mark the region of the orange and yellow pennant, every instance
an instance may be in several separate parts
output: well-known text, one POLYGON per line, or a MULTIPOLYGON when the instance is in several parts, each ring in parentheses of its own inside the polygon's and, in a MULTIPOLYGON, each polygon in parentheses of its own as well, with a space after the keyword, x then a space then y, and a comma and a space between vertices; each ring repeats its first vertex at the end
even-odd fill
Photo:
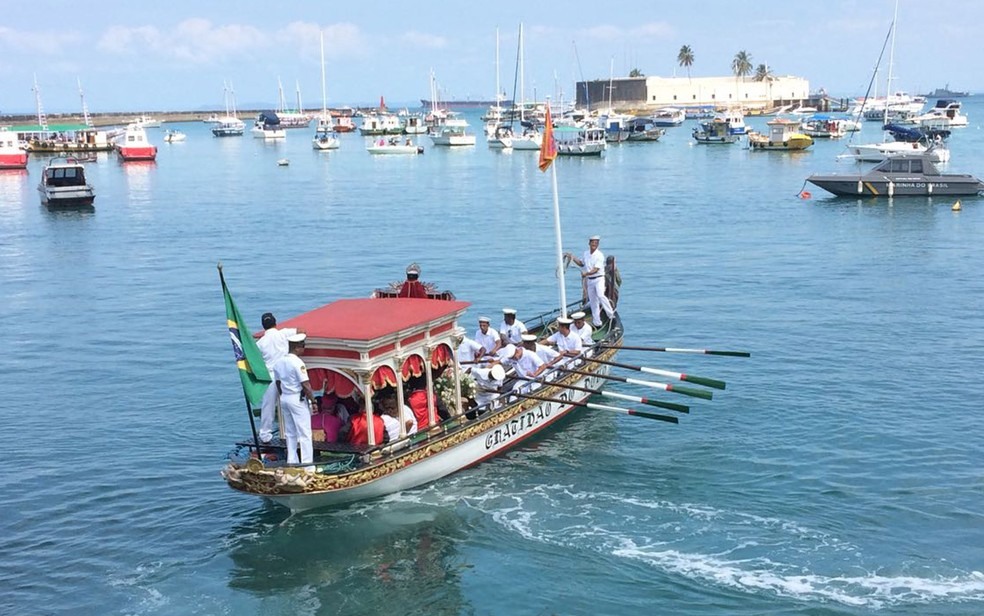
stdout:
POLYGON ((556 143, 553 136, 553 128, 549 105, 547 105, 545 117, 545 125, 539 157, 539 169, 544 172, 550 167, 557 155, 557 150, 556 143))

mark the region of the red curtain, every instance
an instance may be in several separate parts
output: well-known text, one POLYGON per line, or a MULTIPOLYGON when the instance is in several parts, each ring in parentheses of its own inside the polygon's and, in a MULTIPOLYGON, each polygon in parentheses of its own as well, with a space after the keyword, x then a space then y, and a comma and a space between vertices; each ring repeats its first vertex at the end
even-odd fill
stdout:
POLYGON ((437 369, 452 363, 452 353, 450 347, 444 344, 440 344, 433 352, 431 358, 431 365, 433 369, 437 369))
POLYGON ((424 363, 422 358, 418 355, 410 355, 404 362, 401 369, 403 380, 408 380, 411 376, 418 377, 422 375, 424 370, 424 363))
POLYGON ((340 398, 350 397, 357 388, 356 384, 343 374, 323 368, 313 368, 308 370, 309 381, 313 390, 317 392, 323 390, 325 394, 333 393, 340 398))
POLYGON ((374 390, 379 390, 388 386, 395 387, 397 384, 396 376, 394 370, 387 366, 381 366, 374 371, 371 380, 371 385, 374 390))

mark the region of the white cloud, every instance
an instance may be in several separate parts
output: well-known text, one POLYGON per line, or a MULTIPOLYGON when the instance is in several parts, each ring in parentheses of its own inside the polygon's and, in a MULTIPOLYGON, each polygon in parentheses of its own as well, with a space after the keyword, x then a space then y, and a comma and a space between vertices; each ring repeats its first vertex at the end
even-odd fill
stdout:
POLYGON ((269 45, 271 41, 266 34, 250 26, 234 25, 216 26, 207 20, 194 18, 180 22, 172 30, 163 30, 153 26, 126 27, 122 26, 111 26, 98 41, 98 48, 108 52, 123 55, 136 55, 151 54, 162 58, 200 64, 222 59, 269 45))
POLYGON ((81 41, 82 37, 78 33, 61 31, 19 31, 9 28, 0 26, 0 49, 7 47, 20 53, 39 54, 49 56, 55 56, 64 53, 64 47, 81 41))
POLYGON ((448 47, 448 41, 445 37, 423 33, 415 31, 408 31, 401 36, 400 40, 415 47, 422 47, 432 49, 442 49, 448 47))
POLYGON ((575 35, 579 38, 591 39, 603 41, 623 41, 643 38, 648 39, 652 38, 667 39, 672 38, 674 31, 672 27, 665 22, 649 22, 628 28, 624 28, 612 25, 600 25, 578 31, 575 35))
POLYGON ((274 37, 278 44, 294 46, 299 49, 300 53, 309 58, 316 59, 320 57, 320 34, 324 32, 325 58, 334 58, 363 55, 367 49, 363 35, 358 26, 347 22, 327 25, 321 25, 316 23, 296 21, 275 32, 274 37))

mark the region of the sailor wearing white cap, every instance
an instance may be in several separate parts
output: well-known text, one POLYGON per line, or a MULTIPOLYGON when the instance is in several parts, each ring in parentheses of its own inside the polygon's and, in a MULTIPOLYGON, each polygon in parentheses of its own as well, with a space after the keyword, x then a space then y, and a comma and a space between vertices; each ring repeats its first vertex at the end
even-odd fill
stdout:
POLYGON ((549 344, 557 347, 558 352, 565 358, 571 358, 579 356, 583 349, 583 344, 581 338, 576 334, 571 331, 572 319, 566 318, 559 318, 557 322, 559 330, 546 339, 545 344, 549 344))
MULTIPOLYGON (((278 329, 276 319, 272 313, 266 312, 261 317, 261 323, 265 331, 257 342, 268 371, 272 378, 274 365, 288 353, 288 337, 297 333, 296 328, 288 328, 278 329)), ((259 437, 262 442, 267 443, 272 441, 276 402, 279 395, 276 387, 272 382, 265 392, 262 400, 259 433, 259 437)))
POLYGON ((523 334, 522 337, 524 348, 533 351, 549 366, 555 362, 559 356, 558 352, 544 345, 537 342, 537 336, 532 334, 523 334))
POLYGON ((280 396, 280 402, 284 420, 288 463, 311 463, 313 459, 313 451, 310 402, 314 400, 314 394, 310 385, 305 365, 298 355, 304 350, 306 335, 302 333, 296 333, 287 338, 289 345, 289 352, 274 365, 274 376, 280 396), (300 461, 297 450, 300 445, 300 461))
POLYGON ((580 311, 570 314, 570 317, 574 320, 570 330, 575 333, 581 338, 583 346, 591 346, 595 343, 592 337, 593 329, 589 324, 585 322, 585 313, 580 311))
POLYGON ((479 326, 475 334, 474 339, 483 346, 486 354, 495 354, 501 346, 501 335, 495 330, 491 329, 490 324, 490 318, 486 316, 480 316, 478 320, 479 326))
POLYGON ((499 327, 499 331, 501 335, 504 344, 521 344, 522 340, 522 334, 527 333, 527 329, 524 323, 516 318, 516 310, 511 308, 503 308, 503 320, 499 327))
POLYGON ((585 283, 594 326, 598 327, 602 325, 599 308, 603 309, 610 319, 614 316, 614 309, 610 301, 605 295, 605 256, 599 248, 600 236, 594 235, 589 238, 589 249, 585 251, 580 259, 570 253, 566 255, 582 269, 582 277, 585 283))
POLYGON ((522 377, 533 378, 538 377, 546 368, 545 362, 534 352, 527 349, 522 346, 516 346, 511 344, 506 346, 504 350, 500 355, 504 364, 515 369, 516 373, 522 377))
POLYGON ((457 355, 459 363, 464 363, 463 369, 467 370, 471 368, 471 364, 478 362, 486 353, 484 346, 475 340, 471 339, 463 335, 461 341, 458 346, 457 355))

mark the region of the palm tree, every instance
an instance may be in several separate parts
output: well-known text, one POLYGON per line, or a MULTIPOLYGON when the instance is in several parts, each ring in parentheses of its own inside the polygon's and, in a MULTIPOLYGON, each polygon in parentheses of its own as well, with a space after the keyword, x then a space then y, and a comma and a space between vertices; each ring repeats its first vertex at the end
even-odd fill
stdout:
POLYGON ((683 45, 678 52, 677 61, 680 66, 686 68, 688 75, 688 81, 690 81, 690 69, 695 59, 694 53, 689 45, 683 45))
POLYGON ((754 80, 762 82, 772 78, 772 72, 767 64, 760 64, 756 67, 755 71, 754 80))
POLYGON ((738 89, 738 84, 740 79, 746 76, 751 72, 753 68, 751 55, 746 51, 742 50, 736 54, 731 64, 732 70, 736 77, 736 96, 740 96, 738 89))
POLYGON ((646 76, 639 69, 635 68, 634 68, 630 71, 629 76, 631 78, 642 77, 646 76))

